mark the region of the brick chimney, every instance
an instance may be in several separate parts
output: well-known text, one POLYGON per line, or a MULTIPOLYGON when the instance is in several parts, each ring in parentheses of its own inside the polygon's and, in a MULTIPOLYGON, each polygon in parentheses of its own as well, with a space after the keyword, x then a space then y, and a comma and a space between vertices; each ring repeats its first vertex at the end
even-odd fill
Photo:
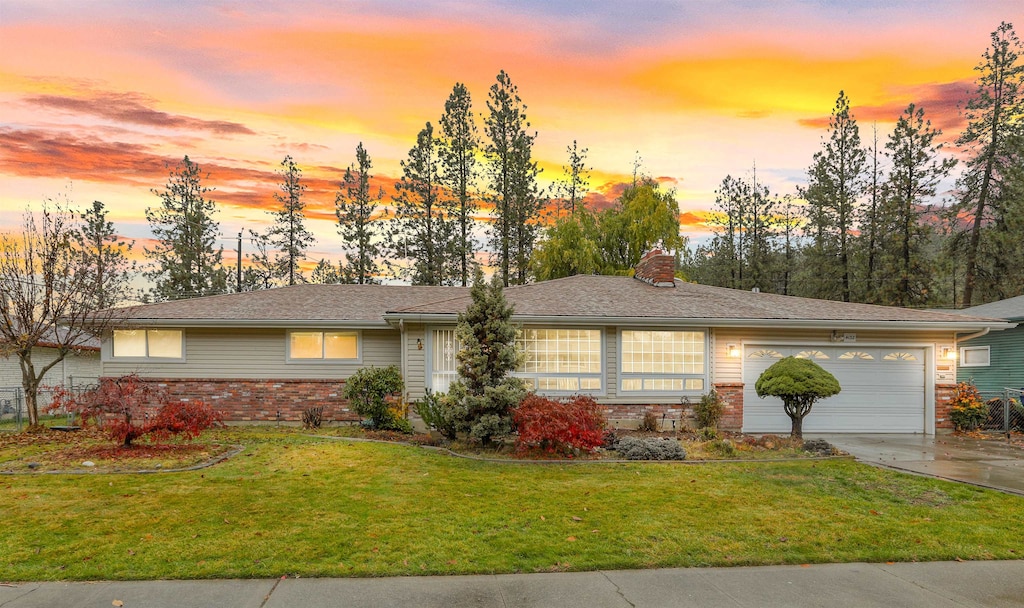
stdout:
POLYGON ((675 287, 674 277, 675 267, 675 256, 660 249, 653 249, 645 254, 634 268, 634 278, 658 287, 675 287))

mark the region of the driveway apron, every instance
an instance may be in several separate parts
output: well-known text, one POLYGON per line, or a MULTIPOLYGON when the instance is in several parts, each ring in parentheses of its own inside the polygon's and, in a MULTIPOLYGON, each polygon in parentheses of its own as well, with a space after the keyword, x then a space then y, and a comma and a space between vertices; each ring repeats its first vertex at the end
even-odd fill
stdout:
POLYGON ((944 434, 934 436, 893 434, 862 435, 816 434, 814 438, 822 438, 854 456, 861 462, 928 476, 975 485, 1024 496, 1024 448, 1008 444, 1003 440, 983 440, 944 434))

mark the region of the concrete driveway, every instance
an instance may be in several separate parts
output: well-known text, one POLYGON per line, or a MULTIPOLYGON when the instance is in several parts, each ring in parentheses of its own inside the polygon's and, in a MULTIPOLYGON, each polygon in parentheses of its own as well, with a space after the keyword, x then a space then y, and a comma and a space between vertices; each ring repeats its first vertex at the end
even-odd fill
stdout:
POLYGON ((812 437, 825 439, 840 449, 850 453, 860 461, 885 467, 984 487, 1024 496, 1024 448, 1007 444, 1005 440, 981 440, 945 434, 932 436, 888 434, 868 435, 816 434, 812 437))

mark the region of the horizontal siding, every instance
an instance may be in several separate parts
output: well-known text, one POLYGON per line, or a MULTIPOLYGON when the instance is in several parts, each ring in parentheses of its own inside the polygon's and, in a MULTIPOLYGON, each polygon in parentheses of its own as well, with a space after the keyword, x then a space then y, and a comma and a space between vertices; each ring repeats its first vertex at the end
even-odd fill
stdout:
POLYGON ((425 394, 426 373, 426 354, 429 347, 425 332, 425 328, 421 325, 406 325, 406 337, 405 341, 406 357, 404 375, 408 399, 413 400, 421 399, 425 394), (417 345, 417 339, 424 346, 421 350, 417 345))
POLYGON ((345 379, 362 367, 400 365, 400 339, 398 330, 362 330, 360 344, 362 359, 360 363, 308 362, 286 362, 287 331, 283 329, 253 329, 241 330, 188 328, 185 335, 186 353, 184 362, 159 363, 139 362, 122 363, 107 360, 103 364, 103 376, 118 376, 133 373, 152 378, 271 379, 345 379))
POLYGON ((957 372, 957 380, 973 382, 982 392, 997 392, 1007 388, 1024 389, 1024 327, 1018 327, 1009 330, 993 332, 972 340, 959 342, 959 346, 990 346, 990 365, 986 367, 960 367, 957 372))
POLYGON ((606 344, 605 369, 606 395, 603 401, 612 402, 617 399, 618 395, 618 381, 617 383, 619 362, 618 347, 618 328, 613 326, 603 327, 605 346, 606 344))
MULTIPOLYGON (((98 377, 100 373, 100 360, 99 353, 95 351, 83 351, 79 353, 69 353, 64 360, 48 370, 42 381, 42 386, 55 386, 68 383, 72 378, 89 379, 98 377)), ((20 387, 22 383, 21 369, 17 355, 8 357, 0 357, 0 387, 20 387)), ((37 347, 32 350, 32 360, 37 373, 44 366, 53 361, 56 356, 56 349, 37 347)))

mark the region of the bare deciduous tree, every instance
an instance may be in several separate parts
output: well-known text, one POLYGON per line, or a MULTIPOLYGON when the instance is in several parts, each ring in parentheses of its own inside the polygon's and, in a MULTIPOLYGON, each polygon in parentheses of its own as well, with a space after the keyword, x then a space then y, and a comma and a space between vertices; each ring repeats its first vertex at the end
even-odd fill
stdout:
POLYGON ((75 244, 77 226, 75 216, 63 202, 47 201, 38 213, 26 211, 20 232, 8 231, 0 232, 0 355, 17 356, 22 374, 22 385, 25 392, 30 428, 39 424, 37 395, 45 374, 71 353, 83 347, 98 335, 119 323, 118 309, 94 310, 97 286, 95 273, 91 272, 87 258, 75 244), (56 355, 51 361, 37 365, 33 360, 33 349, 40 343, 55 349, 56 355))

